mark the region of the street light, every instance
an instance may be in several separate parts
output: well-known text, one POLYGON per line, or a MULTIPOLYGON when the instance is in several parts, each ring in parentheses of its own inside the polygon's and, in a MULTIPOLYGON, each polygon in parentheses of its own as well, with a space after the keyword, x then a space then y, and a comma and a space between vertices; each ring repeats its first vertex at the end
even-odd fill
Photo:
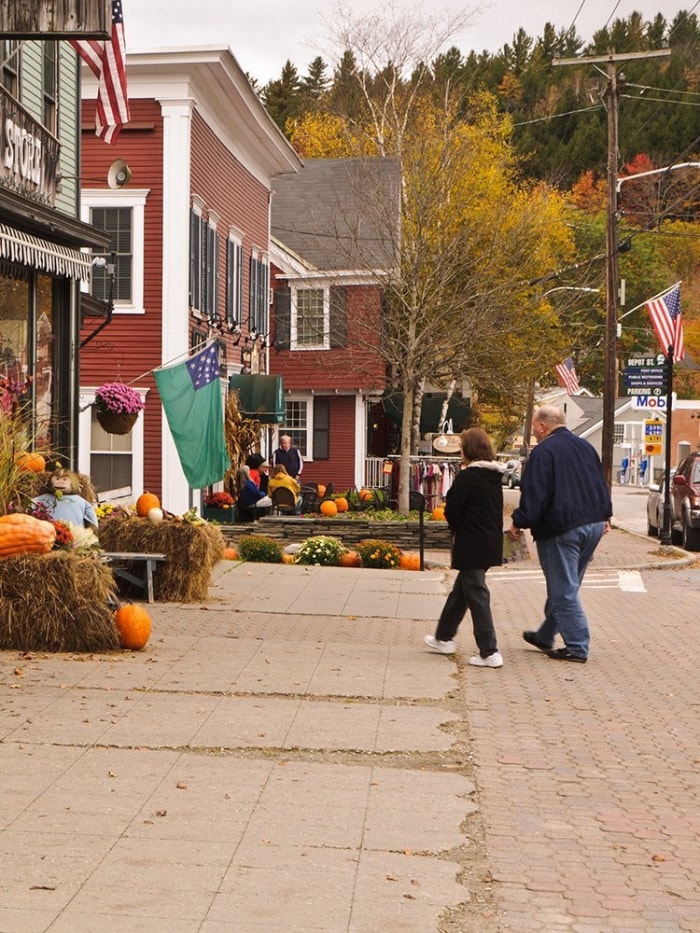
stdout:
POLYGON ((628 176, 618 177, 617 181, 616 190, 619 195, 620 188, 623 183, 633 180, 652 175, 668 173, 675 170, 685 168, 700 168, 700 162, 687 162, 673 165, 658 169, 633 174, 628 176))
POLYGON ((543 298, 552 293, 558 291, 572 291, 586 293, 599 293, 601 289, 592 287, 562 286, 557 286, 544 292, 542 296, 543 298))

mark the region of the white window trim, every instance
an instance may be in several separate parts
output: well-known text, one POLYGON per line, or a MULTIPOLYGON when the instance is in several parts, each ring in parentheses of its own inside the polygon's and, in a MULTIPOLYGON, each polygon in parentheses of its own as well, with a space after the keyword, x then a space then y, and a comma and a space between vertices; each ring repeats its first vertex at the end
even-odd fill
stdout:
MULTIPOLYGON (((144 314, 144 256, 145 250, 144 229, 145 205, 150 189, 114 189, 81 189, 81 218, 85 223, 90 223, 90 210, 94 208, 123 207, 132 209, 132 297, 130 302, 115 301, 113 310, 115 314, 144 314)), ((87 286, 83 286, 83 290, 88 291, 87 286)))
MULTIPOLYGON (((313 462, 313 424, 314 407, 313 403, 314 399, 313 393, 308 394, 292 393, 285 396, 285 402, 291 402, 304 403, 306 406, 306 414, 307 454, 302 456, 303 464, 313 462)), ((282 434, 294 429, 284 425, 278 429, 274 445, 274 449, 279 448, 279 439, 282 434)))
POLYGON ((294 285, 291 289, 290 339, 290 349, 300 351, 330 350, 330 286, 322 283, 305 283, 301 285, 294 285), (323 290, 323 341, 318 344, 312 345, 306 344, 300 346, 297 342, 297 292, 308 290, 323 290))
MULTIPOLYGON (((95 400, 95 393, 98 387, 81 387, 79 401, 80 412, 78 425, 79 433, 79 453, 78 468, 80 472, 90 476, 91 434, 91 407, 95 400)), ((142 410, 131 432, 132 442, 131 454, 132 458, 132 484, 133 502, 144 487, 144 413, 142 410)), ((145 403, 149 389, 135 388, 145 403)))
MULTIPOLYGON (((232 297, 232 305, 233 319, 236 326, 240 329, 243 325, 244 304, 243 287, 244 275, 243 262, 244 258, 243 245, 243 236, 238 230, 230 229, 228 234, 227 243, 231 243, 239 250, 238 257, 236 264, 236 278, 232 284, 236 286, 235 293, 232 297)), ((225 273, 226 279, 225 290, 227 296, 230 282, 230 271, 228 265, 228 246, 227 244, 226 255, 227 260, 225 273)), ((226 313, 227 309, 225 309, 224 317, 227 322, 226 313)))

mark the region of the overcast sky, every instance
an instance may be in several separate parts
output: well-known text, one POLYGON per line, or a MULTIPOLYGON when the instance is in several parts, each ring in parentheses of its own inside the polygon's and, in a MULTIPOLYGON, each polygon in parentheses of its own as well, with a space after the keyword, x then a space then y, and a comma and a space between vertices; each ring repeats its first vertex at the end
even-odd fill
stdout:
MULTIPOLYGON (((332 12, 335 4, 309 0, 256 0, 249 4, 233 0, 170 0, 166 5, 160 0, 123 0, 127 50, 150 50, 155 48, 210 45, 230 47, 242 68, 263 84, 279 75, 285 62, 290 59, 301 74, 305 74, 309 63, 319 54, 330 64, 334 61, 335 51, 327 38, 328 32, 321 19, 332 12)), ((469 26, 452 41, 466 55, 470 50, 496 52, 522 27, 530 36, 539 37, 546 21, 553 21, 556 28, 567 29, 574 22, 581 38, 589 42, 594 31, 616 18, 624 18, 636 10, 649 20, 661 11, 670 23, 679 10, 691 10, 700 5, 700 0, 562 0, 556 4, 548 0, 476 0, 466 3, 456 3, 452 0, 423 0, 423 11, 482 10, 471 17, 469 26)), ((377 8, 377 0, 345 0, 345 6, 357 12, 377 8)))

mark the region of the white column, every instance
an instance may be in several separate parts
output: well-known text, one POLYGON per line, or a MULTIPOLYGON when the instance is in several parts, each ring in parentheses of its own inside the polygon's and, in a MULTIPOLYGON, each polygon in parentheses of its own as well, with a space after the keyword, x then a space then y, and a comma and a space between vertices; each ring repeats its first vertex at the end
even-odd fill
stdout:
POLYGON ((355 485, 359 490, 364 484, 364 472, 366 452, 367 424, 367 413, 368 405, 363 398, 363 396, 358 392, 355 397, 355 485))
MULTIPOLYGON (((163 121, 163 250, 162 285, 162 364, 174 360, 185 362, 189 346, 189 230, 192 100, 161 102, 163 121)), ((162 501, 166 509, 177 514, 189 509, 189 489, 165 416, 163 412, 162 443, 162 501)))

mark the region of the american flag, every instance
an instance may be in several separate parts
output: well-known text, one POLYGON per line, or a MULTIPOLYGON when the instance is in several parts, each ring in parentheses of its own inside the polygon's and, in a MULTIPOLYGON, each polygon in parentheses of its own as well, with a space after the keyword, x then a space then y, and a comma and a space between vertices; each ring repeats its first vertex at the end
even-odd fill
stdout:
POLYGON ((126 73, 126 54, 122 6, 121 0, 112 0, 112 20, 111 41, 89 40, 72 40, 71 44, 86 63, 99 81, 96 113, 96 135, 109 143, 115 142, 122 127, 130 119, 126 73))
POLYGON ((669 346, 673 344, 673 359, 675 363, 685 357, 680 296, 680 282, 666 292, 646 303, 655 332, 660 342, 663 353, 667 356, 669 346))
POLYGON ((556 366, 555 370, 560 386, 566 389, 569 394, 573 394, 580 388, 576 372, 575 366, 571 358, 566 358, 564 361, 556 366))

